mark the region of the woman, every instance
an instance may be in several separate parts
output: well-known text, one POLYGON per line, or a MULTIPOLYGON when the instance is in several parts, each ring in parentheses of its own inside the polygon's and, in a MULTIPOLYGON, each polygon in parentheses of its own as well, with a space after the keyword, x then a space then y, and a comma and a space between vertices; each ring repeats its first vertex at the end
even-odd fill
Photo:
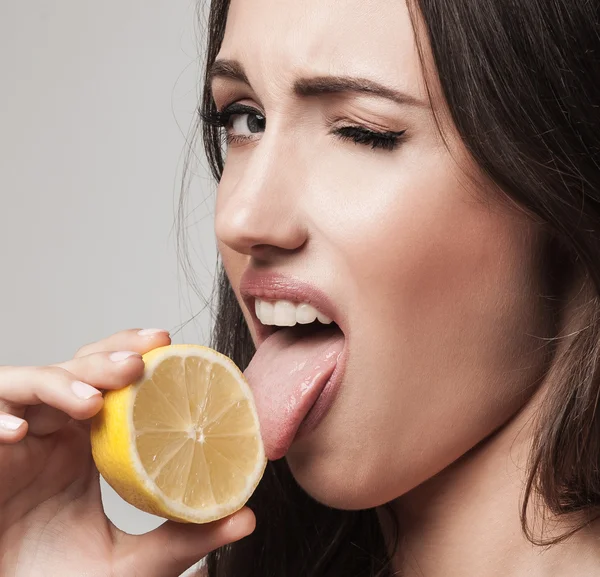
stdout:
POLYGON ((2 575, 175 575, 208 551, 209 576, 515 576, 586 576, 600 574, 598 507, 600 500, 600 364, 600 8, 587 0, 514 3, 508 0, 350 0, 341 4, 335 0, 214 0, 211 7, 206 83, 202 109, 204 143, 219 186, 215 225, 223 264, 214 345, 244 367, 255 394, 270 465, 249 506, 232 518, 202 528, 166 524, 147 536, 131 537, 114 530, 103 515, 85 428, 65 419, 86 420, 102 405, 96 389, 123 386, 143 370, 138 353, 170 342, 167 333, 129 331, 81 349, 74 360, 47 368, 3 368, 0 377, 3 410, 0 545, 2 575), (327 326, 288 327, 311 316, 327 326), (309 402, 301 393, 307 383, 311 392, 309 402))

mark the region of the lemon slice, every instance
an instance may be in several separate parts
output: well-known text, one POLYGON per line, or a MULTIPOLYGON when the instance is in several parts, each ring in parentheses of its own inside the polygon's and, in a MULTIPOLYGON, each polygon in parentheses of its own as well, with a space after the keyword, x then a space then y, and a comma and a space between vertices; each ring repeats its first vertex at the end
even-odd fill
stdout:
POLYGON ((92 422, 91 439, 93 457, 100 473, 122 498, 141 510, 175 521, 205 523, 222 518, 241 508, 251 496, 264 472, 266 461, 257 415, 251 392, 241 372, 230 359, 209 348, 195 345, 173 345, 155 349, 144 355, 145 369, 143 377, 128 387, 104 393, 104 406, 92 422))

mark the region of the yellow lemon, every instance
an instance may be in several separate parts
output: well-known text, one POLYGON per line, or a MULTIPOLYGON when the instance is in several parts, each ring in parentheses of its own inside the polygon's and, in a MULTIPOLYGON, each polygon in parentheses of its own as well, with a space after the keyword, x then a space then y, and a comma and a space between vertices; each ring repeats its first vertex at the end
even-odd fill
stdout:
POLYGON ((143 511, 181 522, 204 523, 222 518, 240 509, 251 496, 264 472, 266 459, 260 433, 258 417, 251 392, 240 370, 230 359, 209 348, 195 345, 172 345, 153 350, 144 355, 145 371, 142 378, 124 389, 105 392, 103 408, 93 421, 91 433, 92 455, 100 473, 122 498, 143 511))

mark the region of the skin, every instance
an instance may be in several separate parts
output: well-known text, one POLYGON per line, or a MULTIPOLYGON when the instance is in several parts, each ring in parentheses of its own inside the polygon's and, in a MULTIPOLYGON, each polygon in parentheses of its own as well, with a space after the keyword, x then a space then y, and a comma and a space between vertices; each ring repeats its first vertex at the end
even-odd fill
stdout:
POLYGON ((586 533, 542 556, 520 533, 518 511, 531 432, 529 424, 544 389, 548 360, 542 340, 557 334, 543 307, 544 277, 539 265, 544 239, 537 225, 503 201, 492 183, 486 182, 468 156, 448 119, 435 76, 428 79, 448 145, 444 145, 429 102, 407 6, 400 0, 348 0, 341 9, 337 0, 254 0, 232 0, 219 60, 236 61, 245 71, 247 82, 217 75, 211 85, 218 110, 237 102, 251 107, 266 118, 267 131, 248 131, 250 116, 239 116, 229 128, 230 142, 217 200, 216 232, 224 265, 249 323, 251 319, 239 296, 240 278, 248 267, 299 277, 326 291, 348 319, 349 360, 341 390, 328 414, 311 434, 294 443, 286 458, 299 484, 318 500, 333 507, 356 509, 392 503, 404 534, 395 562, 402 575, 446 576, 451 575, 583 575, 599 565, 586 533), (362 77, 406 93, 414 103, 402 104, 377 96, 350 92, 313 96, 298 95, 293 87, 299 80, 328 75, 362 77), (333 136, 333 128, 350 125, 381 131, 406 131, 405 139, 394 151, 378 150, 333 136))

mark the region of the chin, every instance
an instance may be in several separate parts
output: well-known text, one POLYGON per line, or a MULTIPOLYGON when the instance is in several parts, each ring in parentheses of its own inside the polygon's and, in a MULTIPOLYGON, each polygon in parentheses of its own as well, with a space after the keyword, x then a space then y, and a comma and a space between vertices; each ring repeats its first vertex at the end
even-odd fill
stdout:
POLYGON ((320 457, 298 447, 294 447, 287 454, 286 459, 292 474, 296 481, 303 490, 319 503, 333 508, 345 510, 355 510, 366 509, 380 506, 399 496, 397 486, 392 490, 388 487, 383 486, 381 473, 377 474, 377 468, 367 467, 364 471, 350 460, 329 455, 320 457))

